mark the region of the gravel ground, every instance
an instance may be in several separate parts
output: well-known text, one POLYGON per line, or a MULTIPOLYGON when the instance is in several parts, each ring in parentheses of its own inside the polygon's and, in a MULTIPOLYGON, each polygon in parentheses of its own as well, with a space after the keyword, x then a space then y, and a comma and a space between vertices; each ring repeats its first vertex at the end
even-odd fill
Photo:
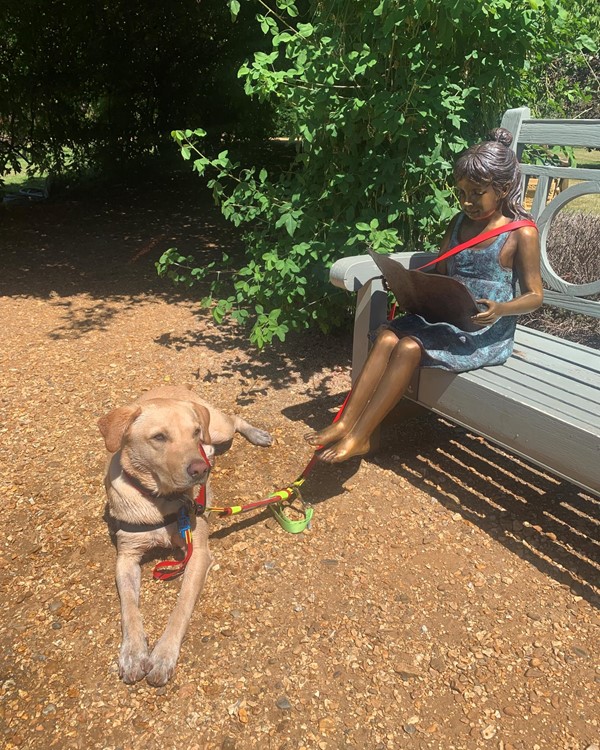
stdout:
MULTIPOLYGON (((327 423, 348 387, 350 338, 295 337, 276 350, 257 355, 234 327, 217 328, 188 296, 155 278, 152 262, 170 244, 186 250, 200 244, 206 257, 236 241, 211 206, 194 204, 191 190, 184 198, 168 185, 140 194, 132 189, 2 211, 0 233, 2 347, 0 477, 4 531, 0 553, 0 585, 4 612, 0 632, 0 734, 4 748, 259 750, 415 749, 596 750, 600 742, 598 605, 600 557, 598 500, 503 453, 481 439, 432 417, 386 426, 377 457, 334 468, 318 467, 307 483, 304 495, 316 505, 312 529, 300 535, 286 534, 266 511, 212 523, 211 548, 216 562, 194 615, 174 679, 163 688, 123 685, 116 673, 121 624, 114 578, 115 551, 107 528, 102 480, 106 456, 95 420, 150 387, 164 383, 192 383, 206 399, 271 431, 277 443, 261 450, 238 438, 216 467, 213 484, 217 502, 260 498, 295 478, 310 457, 302 433, 327 423)), ((142 606, 150 641, 159 637, 180 584, 152 582, 150 562, 143 569, 142 606)))

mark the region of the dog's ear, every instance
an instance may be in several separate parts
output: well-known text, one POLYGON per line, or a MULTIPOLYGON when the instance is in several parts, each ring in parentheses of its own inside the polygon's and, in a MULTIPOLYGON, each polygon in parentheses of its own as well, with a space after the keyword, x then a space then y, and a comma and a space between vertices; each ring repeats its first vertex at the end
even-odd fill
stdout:
POLYGON ((139 405, 130 405, 128 406, 120 407, 113 410, 98 420, 97 424, 101 433, 104 438, 106 448, 109 452, 114 453, 120 449, 124 435, 129 427, 133 422, 141 413, 142 409, 139 405))
POLYGON ((202 405, 195 402, 190 402, 190 403, 196 414, 199 420, 202 433, 201 434, 201 442, 204 444, 211 444, 211 439, 209 430, 210 420, 210 413, 208 409, 202 405))

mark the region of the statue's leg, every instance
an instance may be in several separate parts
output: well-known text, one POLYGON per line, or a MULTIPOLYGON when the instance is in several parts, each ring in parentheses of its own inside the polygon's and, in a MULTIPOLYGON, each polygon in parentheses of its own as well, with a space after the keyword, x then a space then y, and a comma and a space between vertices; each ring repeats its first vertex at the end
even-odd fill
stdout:
POLYGON ((335 443, 318 454, 321 460, 331 463, 338 463, 358 455, 363 455, 370 450, 370 436, 384 418, 403 396, 416 370, 420 364, 422 353, 419 343, 410 337, 403 337, 396 345, 370 399, 350 429, 335 443))
POLYGON ((388 365, 391 356, 399 341, 398 337, 391 329, 386 329, 379 334, 360 373, 354 386, 350 397, 339 420, 321 431, 306 433, 305 438, 308 443, 315 447, 325 446, 338 441, 351 430, 369 402, 376 390, 388 365))

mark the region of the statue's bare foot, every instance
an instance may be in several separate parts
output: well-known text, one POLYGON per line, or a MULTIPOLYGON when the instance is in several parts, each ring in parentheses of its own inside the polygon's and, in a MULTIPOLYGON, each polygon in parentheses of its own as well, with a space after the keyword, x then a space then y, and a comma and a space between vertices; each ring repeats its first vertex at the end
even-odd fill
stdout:
POLYGON ((304 434, 304 440, 314 447, 327 446, 342 439, 347 431, 342 422, 339 421, 320 431, 311 432, 304 434))
POLYGON ((354 457, 367 454, 370 450, 370 441, 368 438, 364 441, 358 440, 355 437, 349 436, 344 438, 330 447, 325 449, 317 454, 319 459, 327 463, 340 463, 354 457))

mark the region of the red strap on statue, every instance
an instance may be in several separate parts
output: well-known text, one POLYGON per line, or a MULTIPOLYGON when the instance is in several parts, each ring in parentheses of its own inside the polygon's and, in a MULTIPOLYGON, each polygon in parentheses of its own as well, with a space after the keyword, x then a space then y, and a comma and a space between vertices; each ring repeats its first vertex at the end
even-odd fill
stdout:
POLYGON ((455 246, 438 257, 421 266, 416 270, 422 270, 427 267, 438 263, 458 253, 463 250, 486 240, 504 233, 512 231, 526 226, 530 226, 537 229, 535 222, 528 220, 518 220, 477 235, 469 240, 460 244, 455 246))

